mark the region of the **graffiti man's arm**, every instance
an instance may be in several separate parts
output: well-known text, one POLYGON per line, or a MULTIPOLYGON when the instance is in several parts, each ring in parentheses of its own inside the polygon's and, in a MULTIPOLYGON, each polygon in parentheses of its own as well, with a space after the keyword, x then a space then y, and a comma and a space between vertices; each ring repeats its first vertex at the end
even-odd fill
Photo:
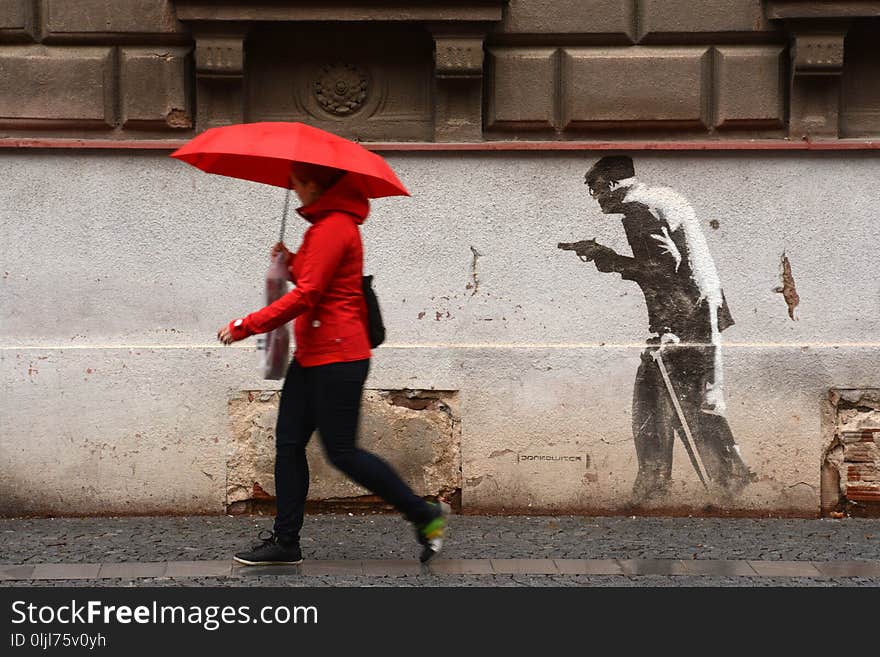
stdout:
POLYGON ((585 262, 594 262, 597 270, 604 273, 620 273, 625 280, 638 280, 645 277, 658 274, 656 265, 638 260, 632 257, 622 256, 609 247, 600 244, 591 239, 573 243, 559 243, 558 248, 574 252, 585 262))
POLYGON ((618 273, 622 274, 624 278, 628 278, 627 274, 635 271, 639 265, 634 258, 620 255, 611 249, 603 246, 600 251, 596 253, 594 260, 597 270, 604 273, 618 273))
POLYGON ((623 279, 637 282, 641 280, 649 280, 671 276, 675 274, 676 266, 674 261, 670 258, 668 263, 664 262, 660 263, 652 261, 639 260, 633 257, 619 255, 611 249, 596 255, 594 261, 598 271, 606 273, 619 273, 623 279))

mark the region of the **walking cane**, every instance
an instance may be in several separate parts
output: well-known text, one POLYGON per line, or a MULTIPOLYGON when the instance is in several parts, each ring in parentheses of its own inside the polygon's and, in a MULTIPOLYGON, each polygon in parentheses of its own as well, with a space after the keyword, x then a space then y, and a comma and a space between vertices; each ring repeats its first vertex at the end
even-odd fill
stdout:
POLYGON ((673 405, 681 423, 684 434, 683 436, 677 431, 692 464, 701 482, 706 490, 710 491, 704 476, 704 467, 695 446, 694 440, 690 429, 674 389, 664 362, 662 359, 661 348, 658 348, 650 353, 657 364, 673 405))

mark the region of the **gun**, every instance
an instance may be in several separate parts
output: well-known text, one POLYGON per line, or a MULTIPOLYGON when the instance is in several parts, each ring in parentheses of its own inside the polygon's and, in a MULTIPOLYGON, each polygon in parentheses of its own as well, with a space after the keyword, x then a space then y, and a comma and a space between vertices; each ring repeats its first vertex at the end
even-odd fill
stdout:
POLYGON ((582 261, 589 262, 594 259, 596 252, 599 250, 600 246, 595 240, 584 240, 579 242, 569 243, 558 243, 557 248, 563 250, 574 251, 582 261))

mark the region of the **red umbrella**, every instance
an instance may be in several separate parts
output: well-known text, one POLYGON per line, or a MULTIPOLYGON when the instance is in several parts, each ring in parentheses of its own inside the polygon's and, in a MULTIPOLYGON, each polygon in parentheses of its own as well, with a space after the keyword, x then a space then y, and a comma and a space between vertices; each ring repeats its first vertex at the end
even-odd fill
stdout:
POLYGON ((206 172, 259 182, 290 189, 289 173, 291 162, 302 162, 332 167, 350 172, 359 178, 368 197, 373 198, 409 194, 384 159, 356 143, 320 129, 296 122, 260 122, 227 126, 210 129, 199 135, 171 155, 206 172))

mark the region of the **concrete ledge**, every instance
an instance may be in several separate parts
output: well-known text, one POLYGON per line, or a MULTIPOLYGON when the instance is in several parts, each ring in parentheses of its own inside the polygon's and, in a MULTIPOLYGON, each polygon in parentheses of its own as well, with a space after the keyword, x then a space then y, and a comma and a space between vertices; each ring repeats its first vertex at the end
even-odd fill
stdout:
POLYGON ((0 581, 19 580, 68 580, 227 577, 231 578, 266 576, 355 576, 404 577, 424 575, 622 575, 630 576, 665 575, 809 577, 880 577, 880 561, 839 561, 835 562, 695 560, 645 559, 610 560, 606 559, 454 559, 436 561, 424 566, 413 560, 315 560, 289 566, 238 566, 229 561, 131 562, 96 564, 62 563, 40 564, 0 564, 0 581))
POLYGON ((818 577, 822 575, 812 562, 790 561, 748 561, 749 565, 761 576, 802 577, 818 577))

